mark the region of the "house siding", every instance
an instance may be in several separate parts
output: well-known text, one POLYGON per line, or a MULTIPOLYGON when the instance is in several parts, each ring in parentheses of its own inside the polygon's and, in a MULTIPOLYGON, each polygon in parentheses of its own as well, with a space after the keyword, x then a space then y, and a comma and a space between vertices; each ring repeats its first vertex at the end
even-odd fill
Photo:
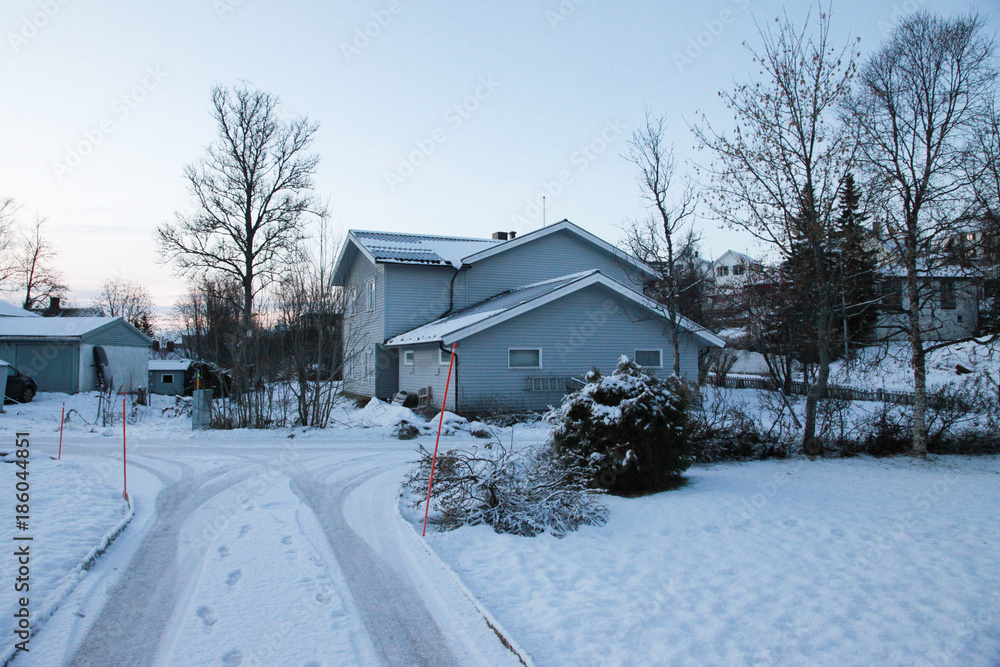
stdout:
MULTIPOLYGON (((606 288, 595 286, 574 293, 462 340, 459 344, 458 407, 462 413, 510 409, 542 409, 559 404, 564 393, 557 391, 528 391, 528 377, 577 377, 595 367, 606 373, 613 371, 621 354, 633 358, 636 349, 661 349, 662 368, 651 371, 662 378, 672 373, 673 359, 668 331, 670 324, 661 318, 655 318, 606 288), (508 348, 542 348, 542 369, 508 369, 508 348)), ((698 340, 685 331, 681 336, 681 374, 692 381, 697 379, 698 340)))
POLYGON ((392 361, 379 355, 378 348, 385 340, 385 321, 384 316, 385 278, 384 265, 372 263, 358 252, 347 270, 344 283, 345 301, 343 350, 345 387, 348 391, 367 396, 376 396, 378 374, 387 372, 396 373, 395 368, 389 369, 385 366, 392 361), (374 279, 376 287, 375 311, 368 311, 367 293, 368 283, 374 279), (356 313, 350 298, 352 290, 357 290, 359 303, 356 313), (375 356, 376 361, 367 367, 364 363, 366 351, 375 356))
MULTIPOLYGON (((414 350, 414 366, 406 366, 400 359, 399 370, 399 390, 416 393, 422 388, 432 387, 432 406, 438 408, 443 400, 445 387, 448 375, 448 366, 439 363, 439 344, 426 344, 399 348, 399 354, 401 359, 405 350, 414 350)), ((446 409, 454 411, 456 395, 456 369, 453 368, 446 409)), ((458 366, 462 355, 461 345, 456 359, 456 367, 458 366)))
POLYGON ((595 269, 638 292, 642 291, 640 271, 629 265, 628 271, 624 261, 568 231, 560 231, 481 260, 464 269, 456 282, 456 308, 465 307, 514 288, 583 271, 595 269))
POLYGON ((386 289, 389 296, 385 313, 385 337, 390 338, 437 319, 447 313, 451 304, 452 279, 455 275, 455 269, 446 267, 397 264, 384 264, 386 289))
MULTIPOLYGON (((955 308, 951 309, 941 308, 937 284, 928 293, 926 302, 921 310, 921 326, 923 330, 923 339, 927 341, 948 341, 975 335, 978 330, 979 298, 979 287, 972 280, 957 280, 955 284, 955 308)), ((906 331, 909 327, 908 313, 904 312, 887 313, 882 311, 879 315, 873 336, 878 340, 908 340, 906 331)), ((904 310, 908 308, 909 300, 904 292, 900 301, 904 310)))

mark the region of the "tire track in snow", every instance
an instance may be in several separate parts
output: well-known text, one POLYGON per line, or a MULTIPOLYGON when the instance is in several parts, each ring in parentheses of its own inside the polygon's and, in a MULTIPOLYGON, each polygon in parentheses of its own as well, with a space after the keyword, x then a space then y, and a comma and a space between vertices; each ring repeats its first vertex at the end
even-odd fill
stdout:
POLYGON ((363 538, 348 525, 343 511, 344 499, 361 484, 384 471, 378 468, 350 481, 327 485, 308 475, 298 475, 293 480, 292 489, 315 514, 336 557, 377 654, 383 664, 405 666, 430 665, 443 667, 458 664, 451 652, 443 635, 415 589, 376 554, 363 538))
POLYGON ((79 646, 71 664, 75 666, 138 665, 153 664, 164 632, 174 611, 183 586, 177 556, 180 529, 195 510, 213 497, 252 476, 255 472, 253 468, 240 469, 228 468, 188 479, 184 478, 165 487, 156 498, 156 519, 121 579, 109 590, 108 597, 101 614, 79 646))

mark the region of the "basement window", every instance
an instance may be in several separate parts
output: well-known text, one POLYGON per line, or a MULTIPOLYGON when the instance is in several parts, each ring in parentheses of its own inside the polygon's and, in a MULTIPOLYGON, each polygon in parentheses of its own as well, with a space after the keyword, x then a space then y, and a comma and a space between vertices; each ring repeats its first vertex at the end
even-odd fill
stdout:
POLYGON ((508 348, 508 365, 509 369, 536 369, 541 368, 541 348, 528 348, 518 349, 508 348))

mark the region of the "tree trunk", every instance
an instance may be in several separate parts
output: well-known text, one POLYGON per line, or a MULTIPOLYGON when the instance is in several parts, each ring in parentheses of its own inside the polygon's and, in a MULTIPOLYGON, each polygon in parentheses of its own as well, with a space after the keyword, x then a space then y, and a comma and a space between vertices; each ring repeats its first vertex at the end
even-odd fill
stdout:
POLYGON ((926 407, 927 403, 926 386, 926 353, 923 348, 922 336, 918 326, 911 326, 910 339, 912 351, 912 363, 914 375, 914 397, 912 423, 912 455, 923 457, 927 455, 926 438, 926 407))

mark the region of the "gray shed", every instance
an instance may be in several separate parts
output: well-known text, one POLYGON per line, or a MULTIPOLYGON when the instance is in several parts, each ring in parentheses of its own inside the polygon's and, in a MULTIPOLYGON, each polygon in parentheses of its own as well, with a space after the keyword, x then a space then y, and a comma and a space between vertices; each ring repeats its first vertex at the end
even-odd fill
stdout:
POLYGON ((190 359, 172 360, 165 360, 155 359, 148 362, 149 375, 148 380, 148 386, 150 394, 156 394, 172 396, 184 395, 186 375, 191 363, 190 359))
POLYGON ((95 390, 98 386, 97 369, 94 360, 94 348, 100 346, 106 353, 115 388, 130 391, 147 387, 149 348, 153 340, 119 317, 44 318, 24 317, 0 317, 0 357, 34 379, 40 391, 72 393, 95 390))

